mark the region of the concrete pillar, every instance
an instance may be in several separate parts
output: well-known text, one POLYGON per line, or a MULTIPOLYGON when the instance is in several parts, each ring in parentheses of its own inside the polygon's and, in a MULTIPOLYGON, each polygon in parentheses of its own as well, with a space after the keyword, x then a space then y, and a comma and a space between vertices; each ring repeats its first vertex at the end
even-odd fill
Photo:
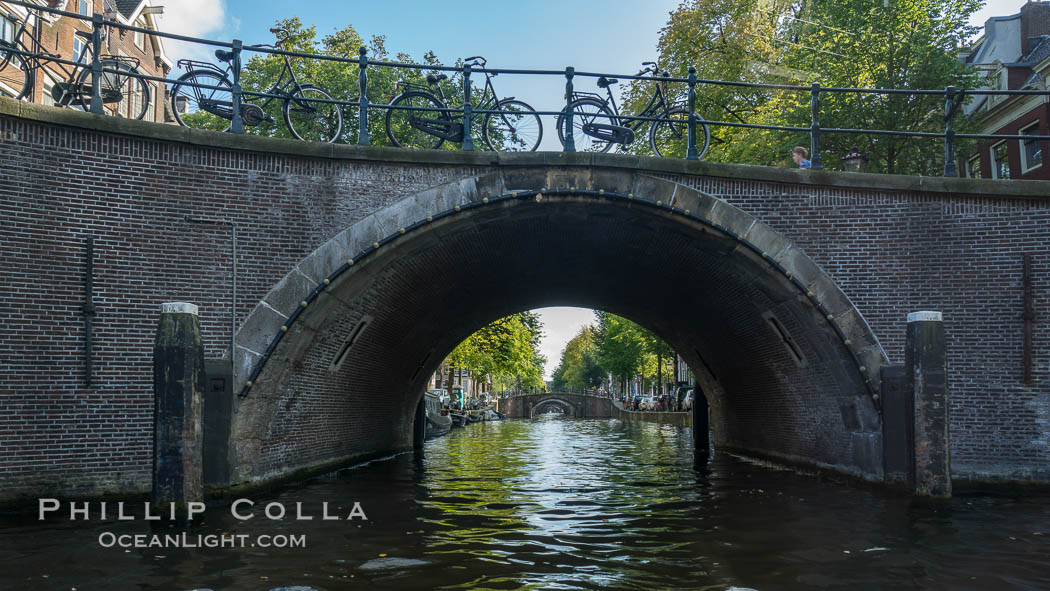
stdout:
POLYGON ((949 417, 949 395, 947 385, 946 343, 942 314, 938 312, 923 311, 909 314, 905 353, 905 387, 911 392, 914 403, 914 445, 915 493, 919 495, 941 497, 951 497, 949 417))
POLYGON ((205 388, 206 377, 203 349, 196 306, 188 303, 166 303, 161 305, 161 316, 154 347, 154 430, 153 501, 157 503, 173 502, 180 505, 203 500, 202 471, 202 393, 205 388))
POLYGON ((701 389, 698 383, 694 383, 692 412, 693 426, 694 452, 695 457, 706 457, 709 452, 710 441, 709 436, 709 406, 708 401, 701 389))

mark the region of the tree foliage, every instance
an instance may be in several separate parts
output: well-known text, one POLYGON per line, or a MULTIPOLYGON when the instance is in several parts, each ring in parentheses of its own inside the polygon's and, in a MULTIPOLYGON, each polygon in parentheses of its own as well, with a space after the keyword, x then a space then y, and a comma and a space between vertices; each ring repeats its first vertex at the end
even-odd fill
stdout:
MULTIPOLYGON (((317 85, 327 91, 337 100, 344 100, 356 104, 360 96, 358 57, 360 47, 367 47, 369 61, 392 61, 437 66, 442 63, 432 51, 425 52, 420 63, 408 54, 400 52, 393 56, 387 48, 385 36, 376 35, 366 42, 351 24, 319 38, 316 26, 305 26, 297 16, 275 21, 275 27, 288 32, 288 37, 281 49, 296 52, 331 56, 353 60, 348 62, 290 57, 290 62, 300 83, 317 85)), ((422 68, 414 69, 371 65, 367 69, 367 96, 370 104, 386 104, 409 83, 427 87, 426 75, 432 71, 422 68)), ((242 74, 242 83, 246 92, 270 93, 285 64, 282 56, 247 52, 252 57, 245 63, 242 74)), ((283 123, 281 111, 282 101, 277 99, 263 109, 275 122, 245 128, 248 133, 273 137, 293 137, 283 123)), ((370 140, 373 145, 391 145, 385 130, 385 109, 370 109, 368 123, 370 140)), ((358 107, 347 105, 342 108, 344 124, 338 143, 357 143, 359 131, 358 107)), ((450 108, 462 105, 462 76, 457 74, 440 83, 450 108)), ((265 99, 257 96, 251 101, 261 105, 265 99)), ((445 142, 444 149, 457 149, 455 145, 445 142)), ((480 116, 475 137, 480 137, 480 116)), ((472 89, 478 89, 476 81, 472 79, 472 89)))
POLYGON ((524 312, 499 319, 477 331, 457 346, 447 359, 450 366, 469 370, 474 377, 491 376, 495 389, 500 390, 512 387, 539 387, 543 385, 543 370, 545 361, 538 351, 539 340, 542 335, 542 324, 535 313, 524 312))
POLYGON ((651 331, 625 318, 602 311, 596 311, 597 326, 593 330, 598 364, 603 368, 605 374, 610 374, 617 383, 624 384, 641 374, 644 380, 655 381, 659 377, 668 375, 660 365, 675 354, 670 346, 651 331))
POLYGON ((566 387, 575 388, 590 388, 602 385, 606 379, 606 373, 598 361, 598 354, 594 326, 585 326, 567 344, 563 351, 559 365, 552 374, 552 388, 557 389, 566 387))
MULTIPOLYGON (((699 78, 808 86, 813 83, 828 87, 942 90, 951 85, 964 90, 978 87, 980 82, 973 69, 956 58, 956 52, 976 31, 967 22, 982 0, 793 0, 687 0, 672 14, 658 44, 660 65, 676 76, 684 76, 689 65, 697 66, 699 78)), ((818 119, 822 128, 873 129, 944 132, 944 96, 940 95, 821 93, 818 119)), ((697 112, 703 119, 758 124, 803 127, 811 125, 809 92, 757 89, 702 84, 697 87, 697 112)), ((820 140, 824 168, 840 168, 839 158, 856 145, 871 158, 870 171, 909 174, 940 174, 943 163, 943 144, 937 140, 861 134, 823 133, 820 140)), ((769 165, 785 165, 793 145, 809 146, 809 134, 713 126, 709 160, 769 165)), ((640 108, 651 92, 651 82, 633 82, 625 97, 627 111, 640 108)), ((678 100, 685 100, 684 84, 669 89, 678 100)), ((965 131, 969 122, 957 120, 957 131, 965 131)))

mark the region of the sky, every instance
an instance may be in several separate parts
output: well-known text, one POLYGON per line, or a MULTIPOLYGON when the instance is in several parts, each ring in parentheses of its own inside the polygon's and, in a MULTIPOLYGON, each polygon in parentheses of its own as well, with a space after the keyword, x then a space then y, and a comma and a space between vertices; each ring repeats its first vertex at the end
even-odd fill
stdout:
MULTIPOLYGON (((156 0, 154 4, 165 6, 161 30, 212 39, 242 39, 246 45, 274 41, 268 30, 276 20, 295 14, 323 34, 350 24, 367 40, 373 35, 386 35, 386 47, 392 55, 403 51, 418 59, 430 49, 445 63, 454 63, 458 57, 485 55, 490 65, 507 68, 560 69, 571 65, 581 70, 634 74, 642 62, 654 59, 659 32, 680 0, 490 0, 486 2, 447 0, 442 2, 395 0, 376 2, 336 0, 281 1, 269 0, 156 0)), ((564 346, 583 326, 594 321, 593 311, 579 308, 546 308, 538 311, 546 328, 540 351, 547 357, 546 378, 555 369, 564 346)), ((540 111, 561 109, 564 80, 553 76, 541 81, 519 76, 500 76, 493 81, 500 96, 518 96, 540 111)), ((1026 0, 990 0, 971 18, 971 23, 981 27, 988 17, 1015 14, 1026 0)), ((210 61, 210 49, 169 43, 166 50, 173 61, 186 56, 210 61)), ((545 134, 541 149, 559 149, 552 124, 544 120, 545 134)), ((585 91, 592 81, 580 81, 576 89, 585 91)))

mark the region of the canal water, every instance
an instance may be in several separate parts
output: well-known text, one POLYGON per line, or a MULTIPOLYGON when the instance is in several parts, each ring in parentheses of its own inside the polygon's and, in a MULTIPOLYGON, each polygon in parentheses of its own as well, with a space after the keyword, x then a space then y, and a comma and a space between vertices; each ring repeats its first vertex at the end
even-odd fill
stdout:
POLYGON ((103 548, 99 541, 109 535, 174 535, 184 530, 165 522, 143 522, 140 503, 137 521, 76 521, 8 516, 0 518, 0 589, 98 590, 197 589, 264 591, 286 587, 297 591, 351 589, 694 589, 699 590, 894 589, 1050 590, 1050 498, 999 493, 960 495, 948 502, 918 501, 874 489, 841 484, 720 454, 699 468, 694 466, 690 430, 666 425, 545 417, 536 420, 476 424, 427 443, 424 455, 403 454, 253 498, 252 520, 234 520, 228 507, 209 507, 200 523, 186 530, 193 537, 203 535, 304 536, 306 548, 103 548), (293 517, 297 502, 313 520, 267 520, 262 507, 276 501, 293 517), (357 502, 368 520, 321 520, 325 501, 330 515, 349 516, 357 502))

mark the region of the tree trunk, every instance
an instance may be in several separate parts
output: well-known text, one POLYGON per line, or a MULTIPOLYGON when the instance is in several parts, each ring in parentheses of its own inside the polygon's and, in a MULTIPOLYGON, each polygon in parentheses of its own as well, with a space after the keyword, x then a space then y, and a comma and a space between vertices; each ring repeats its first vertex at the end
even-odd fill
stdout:
POLYGON ((658 392, 659 396, 663 394, 662 369, 662 356, 658 352, 657 357, 657 374, 658 392))

